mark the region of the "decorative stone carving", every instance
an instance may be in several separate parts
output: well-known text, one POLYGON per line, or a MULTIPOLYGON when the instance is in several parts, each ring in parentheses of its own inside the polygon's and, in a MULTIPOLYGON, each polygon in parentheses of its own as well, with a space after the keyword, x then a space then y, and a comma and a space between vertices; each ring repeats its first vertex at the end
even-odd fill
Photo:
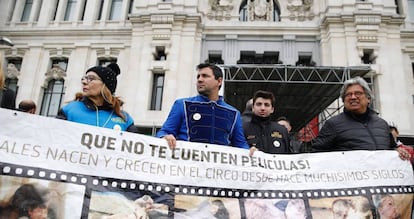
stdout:
POLYGON ((154 24, 172 24, 174 21, 174 16, 172 15, 152 15, 151 18, 151 23, 154 24))
POLYGON ((120 49, 113 48, 109 48, 105 47, 107 48, 98 48, 96 52, 98 57, 103 58, 105 58, 118 57, 120 52, 120 49))
POLYGON ((358 38, 358 42, 377 42, 378 38, 376 35, 372 34, 373 35, 358 35, 357 40, 358 38))
POLYGON ((49 52, 50 56, 57 57, 69 57, 72 51, 71 49, 61 48, 52 48, 54 49, 50 49, 49 52))
POLYGON ((7 67, 6 78, 11 79, 17 79, 20 74, 20 73, 16 67, 13 63, 9 63, 7 67))
POLYGON ((53 64, 52 68, 48 71, 45 74, 46 78, 45 82, 43 86, 46 88, 48 86, 48 82, 53 79, 55 80, 59 80, 64 79, 65 75, 66 77, 66 72, 57 64, 53 64))
POLYGON ((290 13, 289 17, 291 21, 292 20, 296 20, 301 21, 307 20, 305 19, 312 20, 315 16, 315 15, 312 10, 313 2, 313 0, 288 0, 288 3, 287 8, 290 13))
POLYGON ((379 16, 366 15, 362 15, 360 16, 355 16, 355 24, 360 25, 379 25, 381 22, 381 17, 379 16))
POLYGON ((272 20, 273 8, 273 0, 248 0, 248 15, 249 21, 270 21, 272 20))
POLYGON ((169 40, 171 38, 171 34, 169 33, 160 34, 158 33, 154 33, 152 36, 153 40, 169 40))
POLYGON ((221 20, 229 20, 231 17, 231 10, 232 12, 234 6, 233 4, 233 0, 209 0, 210 11, 207 13, 207 17, 210 19, 221 20))
POLYGON ((24 49, 20 48, 18 49, 14 47, 13 48, 9 48, 5 50, 5 56, 8 57, 24 57, 24 55, 27 50, 28 49, 24 49))

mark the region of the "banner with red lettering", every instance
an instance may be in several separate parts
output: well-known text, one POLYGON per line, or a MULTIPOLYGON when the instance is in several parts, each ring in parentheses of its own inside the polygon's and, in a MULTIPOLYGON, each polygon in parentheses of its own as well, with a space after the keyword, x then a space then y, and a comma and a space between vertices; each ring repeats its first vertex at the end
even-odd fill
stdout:
POLYGON ((14 218, 43 216, 47 218, 179 218, 279 218, 283 219, 294 218, 333 218, 345 215, 349 218, 381 218, 386 215, 409 219, 412 213, 414 181, 412 165, 407 161, 400 160, 396 151, 358 151, 281 155, 258 153, 250 157, 248 150, 225 146, 179 141, 176 149, 170 151, 164 139, 91 126, 9 110, 0 109, 0 218, 14 218))

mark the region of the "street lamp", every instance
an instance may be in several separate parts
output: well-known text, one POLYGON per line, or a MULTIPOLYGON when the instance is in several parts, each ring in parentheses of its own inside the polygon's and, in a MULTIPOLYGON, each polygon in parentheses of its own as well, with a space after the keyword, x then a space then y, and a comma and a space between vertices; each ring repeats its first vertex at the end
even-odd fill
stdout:
POLYGON ((11 47, 15 45, 13 43, 9 38, 5 37, 1 37, 0 40, 0 45, 4 45, 11 46, 11 47))

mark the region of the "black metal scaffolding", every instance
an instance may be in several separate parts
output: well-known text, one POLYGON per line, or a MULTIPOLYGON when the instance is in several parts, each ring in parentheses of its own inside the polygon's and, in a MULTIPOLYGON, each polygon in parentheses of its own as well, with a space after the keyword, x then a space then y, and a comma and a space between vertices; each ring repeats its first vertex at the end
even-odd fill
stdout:
POLYGON ((340 89, 345 81, 353 77, 359 76, 363 77, 371 70, 369 66, 340 67, 318 66, 314 67, 302 66, 272 65, 249 65, 221 65, 225 73, 224 95, 227 102, 237 108, 242 112, 244 110, 246 101, 252 97, 255 91, 260 90, 265 90, 273 92, 276 98, 274 118, 281 116, 286 116, 291 122, 293 126, 293 131, 297 131, 304 127, 313 118, 321 113, 339 97, 340 89))

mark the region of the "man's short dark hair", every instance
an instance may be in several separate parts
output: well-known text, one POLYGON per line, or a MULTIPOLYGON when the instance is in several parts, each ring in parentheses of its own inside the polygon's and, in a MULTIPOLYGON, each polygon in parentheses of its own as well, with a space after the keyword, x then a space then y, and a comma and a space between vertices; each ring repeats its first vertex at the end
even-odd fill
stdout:
POLYGON ((277 123, 279 121, 285 121, 289 123, 290 125, 290 121, 286 118, 288 117, 282 116, 281 116, 276 119, 277 123))
POLYGON ((220 78, 220 77, 223 78, 223 73, 222 71, 217 65, 208 63, 202 63, 198 65, 197 65, 196 69, 199 70, 205 68, 210 68, 212 70, 216 80, 220 78))
POLYGON ((253 105, 254 105, 257 99, 257 98, 270 99, 271 101, 272 106, 274 106, 275 98, 272 92, 260 90, 259 90, 255 92, 253 99, 253 105))
POLYGON ((33 101, 29 100, 24 100, 20 102, 18 106, 18 110, 23 112, 27 112, 31 110, 36 108, 36 105, 33 101))

